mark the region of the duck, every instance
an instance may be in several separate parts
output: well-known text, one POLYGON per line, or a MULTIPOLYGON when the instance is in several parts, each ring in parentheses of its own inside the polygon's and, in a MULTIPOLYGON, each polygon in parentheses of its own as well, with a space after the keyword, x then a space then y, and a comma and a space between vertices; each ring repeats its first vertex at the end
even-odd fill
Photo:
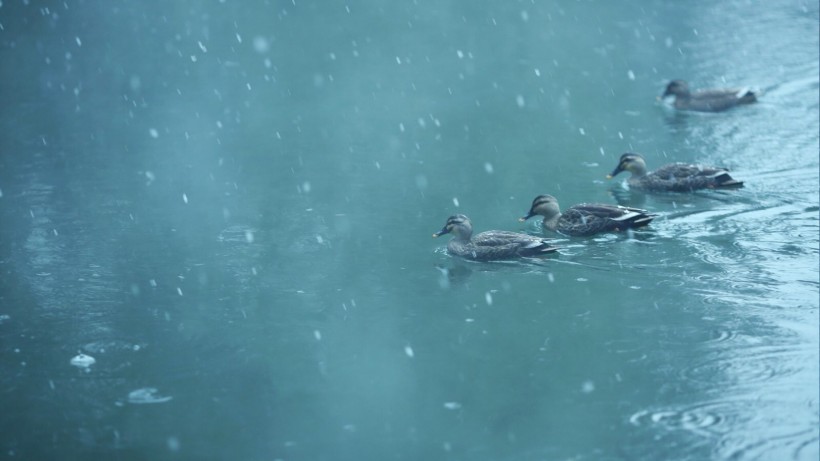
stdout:
POLYGON ((704 189, 726 189, 743 187, 743 182, 733 179, 726 168, 682 163, 673 163, 665 165, 652 172, 647 172, 646 162, 641 155, 634 153, 624 153, 620 158, 618 165, 606 178, 611 179, 623 171, 629 171, 631 175, 627 181, 628 186, 650 191, 689 192, 704 189))
POLYGON ((614 205, 595 203, 584 203, 571 206, 562 213, 556 198, 551 195, 545 194, 536 196, 532 203, 530 210, 525 217, 518 218, 521 223, 532 217, 538 215, 543 216, 542 227, 551 231, 570 236, 587 236, 607 232, 615 232, 647 226, 656 216, 642 209, 614 205))
POLYGON ((659 99, 664 99, 670 96, 674 96, 673 107, 679 110, 683 110, 707 112, 720 112, 738 105, 753 103, 757 101, 757 92, 749 88, 733 89, 708 89, 691 92, 687 82, 678 79, 670 82, 659 99))
POLYGON ((433 238, 452 233, 453 237, 448 243, 447 248, 450 254, 474 261, 487 261, 500 260, 539 256, 556 252, 557 248, 544 238, 516 232, 493 230, 483 232, 473 235, 472 221, 464 214, 457 214, 449 217, 441 230, 433 234, 433 238))

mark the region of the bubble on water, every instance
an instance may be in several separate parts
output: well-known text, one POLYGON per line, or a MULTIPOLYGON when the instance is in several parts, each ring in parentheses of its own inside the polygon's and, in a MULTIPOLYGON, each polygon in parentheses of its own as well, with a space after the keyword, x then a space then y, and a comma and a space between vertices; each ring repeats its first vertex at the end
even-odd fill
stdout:
POLYGON ((157 283, 154 278, 149 280, 149 285, 152 287, 157 287, 157 283))
POLYGON ((549 282, 553 283, 554 281, 554 277, 553 273, 549 272, 551 273, 547 273, 547 277, 549 281, 549 282))
POLYGON ((581 391, 584 393, 590 393, 594 391, 595 390, 595 386, 593 381, 589 380, 582 382, 581 391))
POLYGON ((176 289, 179 296, 183 296, 183 293, 180 287, 176 287, 178 288, 176 289))
POLYGON ((405 355, 406 354, 409 358, 413 358, 414 356, 414 352, 412 348, 408 345, 404 348, 405 355))
POLYGON ((464 54, 461 50, 457 50, 456 52, 459 59, 463 59, 464 55, 464 54))
POLYGON ((183 192, 182 196, 184 203, 187 204, 188 202, 188 198, 186 194, 184 193, 183 192))
POLYGON ((631 70, 629 70, 627 74, 628 78, 633 81, 635 80, 635 75, 633 71, 631 70))
POLYGON ((453 198, 452 200, 455 207, 460 207, 458 198, 454 197, 453 198))
POLYGON ((201 51, 203 52, 207 52, 207 49, 204 44, 200 41, 198 41, 198 45, 201 51))
POLYGON ((314 338, 318 341, 320 341, 322 339, 322 335, 320 331, 318 330, 314 330, 313 332, 314 338))
POLYGON ((311 190, 311 184, 307 181, 305 181, 301 186, 301 190, 306 193, 309 193, 311 190))
POLYGON ((169 402, 174 397, 158 395, 158 389, 151 387, 144 388, 141 388, 130 392, 127 399, 130 404, 150 404, 169 402))
POLYGON ((539 69, 537 68, 533 70, 535 71, 534 72, 536 76, 540 77, 541 74, 539 69))
POLYGON ((318 242, 320 245, 324 243, 324 240, 322 236, 320 235, 316 235, 317 244, 318 242))
POLYGON ((576 279, 576 280, 580 282, 585 282, 589 280, 587 278, 580 277, 576 279))
POLYGON ((586 134, 584 128, 578 128, 579 132, 582 136, 586 134))
POLYGON ((488 162, 485 162, 484 167, 485 171, 489 174, 492 174, 494 171, 492 164, 488 162))
POLYGON ((490 292, 486 292, 485 295, 485 303, 486 301, 487 305, 491 305, 493 304, 493 300, 492 295, 490 292))
POLYGON ((404 132, 405 131, 405 127, 403 123, 399 123, 398 127, 399 127, 400 132, 404 132))
POLYGON ((444 408, 451 410, 461 409, 461 404, 457 402, 453 401, 449 401, 451 402, 446 402, 443 404, 444 408))
POLYGON ((516 105, 517 103, 518 107, 523 108, 525 105, 525 100, 523 96, 524 95, 517 95, 516 98, 516 105))
POLYGON ((152 138, 156 138, 155 139, 159 137, 159 133, 157 129, 153 128, 150 128, 149 130, 149 134, 152 138))
POLYGON ((253 231, 249 230, 246 230, 245 233, 245 239, 247 243, 253 243, 254 241, 254 235, 253 231))
POLYGON ((82 42, 80 38, 81 37, 76 36, 75 38, 75 42, 76 42, 78 46, 82 46, 82 42))
POLYGON ((71 357, 70 364, 79 368, 87 368, 95 364, 96 360, 92 357, 82 353, 80 353, 72 358, 71 357))

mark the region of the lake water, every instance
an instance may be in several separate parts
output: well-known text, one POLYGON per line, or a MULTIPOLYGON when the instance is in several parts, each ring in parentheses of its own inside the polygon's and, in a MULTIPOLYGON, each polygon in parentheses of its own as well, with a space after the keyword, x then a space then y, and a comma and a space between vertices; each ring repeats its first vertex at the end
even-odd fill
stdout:
POLYGON ((37 2, 6 0, 0 3, 0 222, 0 459, 488 460, 816 460, 820 454, 818 294, 820 174, 820 9, 816 2, 789 1, 509 1, 221 1, 217 2, 109 1, 37 2), (556 240, 560 254, 531 262, 465 263, 446 254, 446 238, 430 238, 454 212, 470 215, 477 231, 500 229, 541 234, 537 222, 518 223, 535 195, 554 194, 563 205, 592 202, 636 204, 660 215, 648 229, 628 234, 556 240), (747 187, 734 191, 641 195, 605 178, 624 151, 642 152, 651 168, 674 160, 727 166, 747 187), (655 100, 669 79, 684 78, 694 87, 753 86, 766 91, 758 103, 718 114, 676 113, 655 100))

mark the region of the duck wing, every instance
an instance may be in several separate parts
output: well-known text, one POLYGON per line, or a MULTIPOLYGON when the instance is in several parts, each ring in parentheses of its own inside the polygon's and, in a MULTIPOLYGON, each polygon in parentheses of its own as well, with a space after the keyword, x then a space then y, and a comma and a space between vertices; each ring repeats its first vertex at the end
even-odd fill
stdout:
POLYGON ((505 259, 520 256, 534 256, 558 251, 556 247, 552 246, 548 240, 526 234, 506 231, 486 231, 472 237, 471 242, 475 248, 476 254, 480 254, 484 255, 481 259, 505 259))
POLYGON ((642 209, 605 204, 580 204, 569 208, 562 215, 558 224, 558 231, 570 235, 583 236, 603 232, 617 231, 646 225, 654 219, 654 215, 650 215, 647 211, 642 209))
POLYGON ((724 168, 691 164, 675 163, 663 166, 649 175, 651 181, 656 182, 659 187, 671 191, 685 191, 708 188, 716 188, 737 187, 742 186, 742 182, 734 180, 729 174, 728 170, 724 168))
POLYGON ((713 112, 723 111, 739 104, 747 104, 757 101, 756 92, 749 88, 741 88, 739 89, 711 89, 698 91, 692 94, 686 104, 690 110, 713 112))

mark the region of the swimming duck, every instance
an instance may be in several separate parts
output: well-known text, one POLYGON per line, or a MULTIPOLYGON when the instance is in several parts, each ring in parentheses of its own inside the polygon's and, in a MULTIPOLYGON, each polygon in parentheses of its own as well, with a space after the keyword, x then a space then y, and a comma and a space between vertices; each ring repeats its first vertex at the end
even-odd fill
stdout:
POLYGON ((641 155, 633 153, 624 153, 620 158, 618 165, 606 178, 610 179, 623 171, 629 171, 631 175, 627 182, 630 186, 649 191, 661 191, 688 192, 701 189, 738 188, 743 186, 743 182, 733 179, 725 168, 679 163, 667 164, 652 172, 647 173, 646 163, 641 155))
POLYGON ((558 249, 552 245, 545 239, 521 233, 494 230, 482 232, 476 235, 472 236, 472 224, 469 218, 461 213, 449 217, 444 227, 439 231, 433 234, 434 238, 451 232, 454 237, 448 244, 448 253, 468 259, 479 261, 487 261, 536 256, 554 252, 558 249))
POLYGON ((539 215, 543 216, 542 226, 546 229, 570 236, 587 236, 604 232, 614 232, 648 225, 656 217, 641 209, 605 204, 593 204, 585 203, 572 206, 561 213, 557 199, 550 195, 539 195, 533 200, 530 210, 527 215, 518 220, 522 222, 534 216, 539 215))
POLYGON ((676 109, 707 112, 719 112, 741 104, 749 104, 757 101, 757 94, 752 90, 748 88, 736 89, 708 89, 691 92, 686 82, 682 80, 673 80, 667 86, 664 93, 660 98, 663 99, 669 96, 674 96, 675 99, 673 105, 676 109))

